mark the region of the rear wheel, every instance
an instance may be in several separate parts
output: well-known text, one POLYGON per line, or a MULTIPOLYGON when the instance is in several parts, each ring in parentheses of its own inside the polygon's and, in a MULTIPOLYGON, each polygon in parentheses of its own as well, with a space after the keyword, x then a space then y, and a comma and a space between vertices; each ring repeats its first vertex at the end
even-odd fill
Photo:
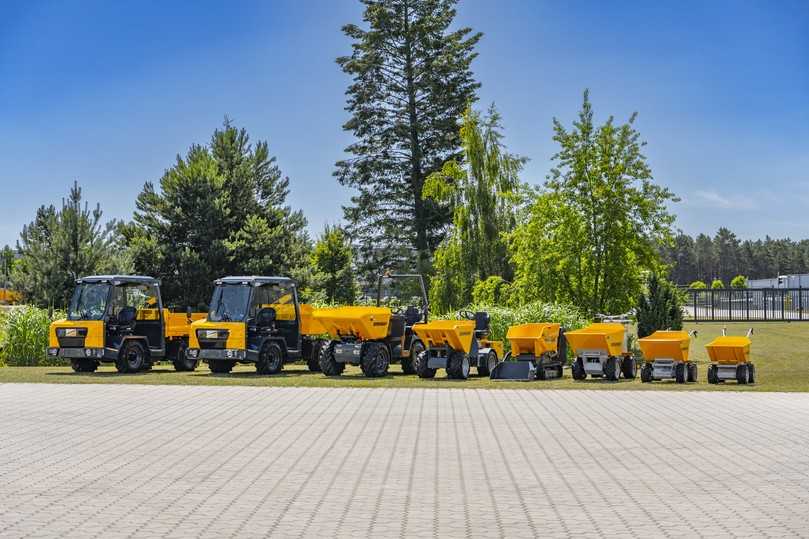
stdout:
POLYGON ((684 363, 679 363, 675 365, 675 380, 677 384, 682 384, 686 382, 686 367, 684 363))
POLYGON ((687 367, 687 382, 698 382, 698 371, 696 363, 689 363, 687 367))
POLYGON ((412 342, 409 356, 401 359, 401 366, 404 374, 416 374, 416 362, 419 354, 420 354, 426 349, 421 341, 416 339, 412 342))
POLYGON ((311 352, 307 360, 307 365, 308 369, 312 372, 321 372, 320 362, 320 355, 323 348, 327 343, 327 342, 321 339, 313 341, 311 348, 311 352))
POLYGON ((330 341, 322 346, 319 359, 319 364, 322 372, 327 376, 338 376, 344 372, 345 364, 336 361, 334 351, 335 341, 330 341))
POLYGON ((742 384, 748 384, 748 369, 746 364, 742 364, 737 366, 736 371, 736 377, 737 383, 742 384))
POLYGON ((208 366, 211 372, 215 374, 226 374, 230 373, 235 365, 235 362, 227 360, 208 360, 208 366))
POLYGON ((74 371, 78 373, 82 372, 95 372, 98 367, 98 362, 94 360, 86 359, 71 359, 71 366, 74 371))
POLYGON ((653 367, 652 364, 647 362, 642 367, 640 373, 642 383, 648 383, 652 382, 653 367))
POLYGON ((486 358, 486 362, 485 366, 478 366, 477 371, 479 376, 488 377, 497 365, 497 355, 494 350, 490 350, 487 354, 486 358))
POLYGON ((634 357, 630 356, 622 358, 621 365, 621 370, 622 374, 625 379, 634 380, 637 376, 637 363, 634 357))
POLYGON ((176 371, 194 371, 198 365, 198 358, 191 358, 187 357, 187 344, 182 341, 176 345, 176 349, 173 352, 172 362, 176 371))
POLYGON ((135 373, 143 369, 147 362, 147 354, 145 349, 141 343, 137 341, 127 341, 120 352, 116 362, 116 367, 119 373, 135 373))
POLYGON ((284 353, 280 346, 275 342, 264 343, 256 363, 256 372, 259 374, 268 375, 277 374, 283 369, 284 359, 284 353))
POLYGON ((606 379, 610 381, 618 381, 619 377, 619 372, 618 359, 614 356, 609 356, 606 361, 604 369, 604 374, 606 379))
POLYGON ((755 368, 754 364, 750 363, 748 365, 748 383, 753 385, 756 381, 756 377, 755 368))
POLYGON ((389 351, 386 345, 379 343, 367 343, 363 348, 360 360, 360 364, 362 371, 366 377, 381 377, 386 375, 388 370, 390 359, 389 351))
POLYGON ((421 378, 434 378, 436 373, 436 369, 428 367, 428 352, 425 350, 418 354, 414 365, 417 375, 421 378))
POLYGON ((708 367, 707 376, 707 380, 709 384, 717 384, 719 380, 718 381, 717 372, 717 368, 715 365, 711 365, 708 367))
POLYGON ((462 352, 454 351, 449 354, 447 362, 447 374, 449 378, 460 379, 468 379, 470 368, 470 364, 468 356, 462 352))
POLYGON ((584 369, 582 357, 578 357, 573 363, 571 367, 571 375, 574 380, 584 380, 586 377, 586 373, 584 369))

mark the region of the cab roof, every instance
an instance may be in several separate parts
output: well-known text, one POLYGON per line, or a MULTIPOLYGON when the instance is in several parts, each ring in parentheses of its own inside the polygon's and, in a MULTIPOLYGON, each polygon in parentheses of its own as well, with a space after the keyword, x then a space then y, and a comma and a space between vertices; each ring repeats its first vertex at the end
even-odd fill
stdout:
POLYGON ((272 276, 228 276, 216 280, 214 284, 249 284, 253 286, 259 286, 267 284, 295 284, 294 280, 288 277, 272 276))
POLYGON ((94 276, 86 276, 76 280, 76 284, 87 283, 102 283, 107 282, 112 283, 127 284, 131 283, 136 284, 147 284, 160 285, 160 280, 149 276, 133 275, 96 275, 94 276))

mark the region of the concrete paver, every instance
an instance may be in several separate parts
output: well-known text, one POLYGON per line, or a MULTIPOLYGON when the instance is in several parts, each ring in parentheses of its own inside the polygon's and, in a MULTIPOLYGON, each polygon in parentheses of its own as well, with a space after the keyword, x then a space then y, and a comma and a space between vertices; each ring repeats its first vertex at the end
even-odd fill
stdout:
POLYGON ((408 389, 354 389, 0 384, 0 537, 437 537, 472 536, 501 537, 809 537, 809 395, 768 393, 408 389))

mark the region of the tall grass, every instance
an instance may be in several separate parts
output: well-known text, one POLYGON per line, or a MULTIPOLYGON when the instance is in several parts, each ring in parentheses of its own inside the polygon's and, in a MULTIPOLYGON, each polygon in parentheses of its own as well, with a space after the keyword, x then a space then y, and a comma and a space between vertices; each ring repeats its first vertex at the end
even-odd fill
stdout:
MULTIPOLYGON (((6 315, 0 331, 3 335, 2 350, 0 356, 5 364, 11 366, 42 366, 63 364, 62 360, 49 359, 46 352, 48 344, 48 336, 49 326, 52 320, 47 310, 38 308, 34 306, 25 306, 11 309, 6 315)), ((59 317, 64 313, 54 313, 53 320, 59 317)))

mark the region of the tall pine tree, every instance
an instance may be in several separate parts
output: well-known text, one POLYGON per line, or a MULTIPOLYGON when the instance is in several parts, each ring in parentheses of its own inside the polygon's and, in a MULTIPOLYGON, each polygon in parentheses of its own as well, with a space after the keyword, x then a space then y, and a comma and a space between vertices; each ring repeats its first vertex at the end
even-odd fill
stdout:
POLYGON ((343 127, 358 139, 345 150, 351 157, 337 163, 335 175, 341 184, 357 189, 358 194, 352 198, 352 205, 344 209, 350 236, 359 249, 359 271, 367 277, 387 268, 424 271, 428 269, 431 255, 443 238, 453 213, 446 203, 423 199, 422 190, 426 178, 450 159, 460 158, 459 119, 466 106, 473 101, 479 84, 474 81, 470 65, 475 56, 474 47, 482 35, 467 28, 449 29, 455 17, 457 0, 361 0, 365 5, 364 19, 367 30, 351 23, 343 27, 343 32, 354 41, 352 55, 336 59, 342 70, 353 78, 347 92, 347 111, 352 115, 343 127))

